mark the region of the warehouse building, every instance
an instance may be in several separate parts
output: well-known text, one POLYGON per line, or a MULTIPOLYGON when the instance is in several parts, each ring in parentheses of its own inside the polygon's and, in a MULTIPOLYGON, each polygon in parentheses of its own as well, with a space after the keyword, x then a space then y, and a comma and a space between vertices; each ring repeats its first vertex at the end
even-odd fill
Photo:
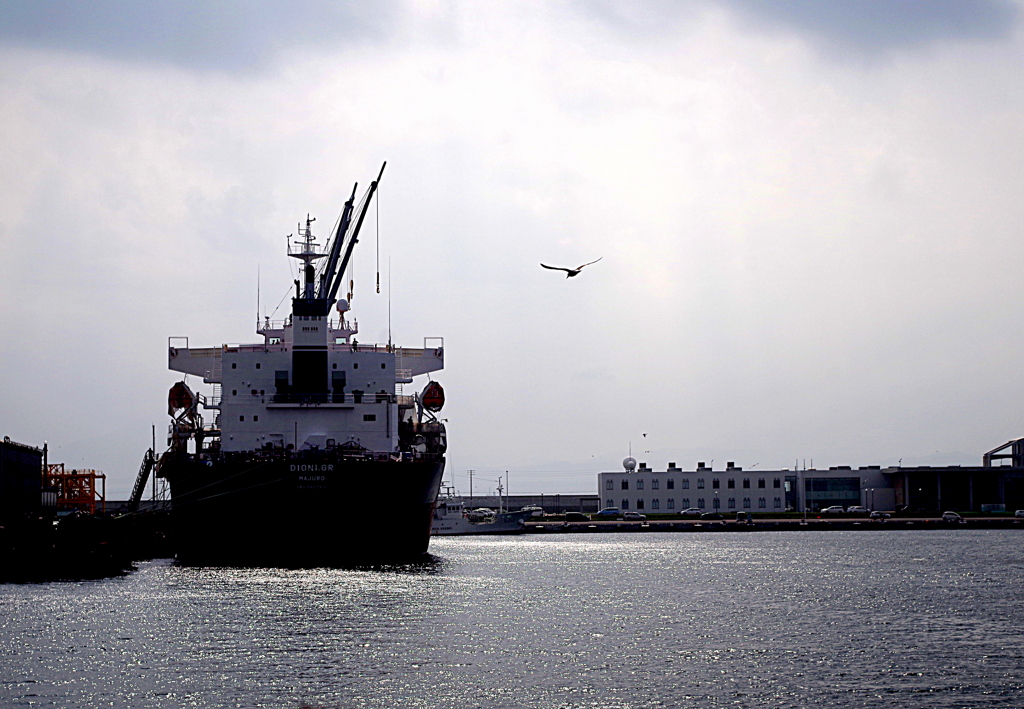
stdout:
POLYGON ((703 511, 725 513, 740 511, 766 513, 807 510, 813 512, 834 505, 846 507, 858 505, 874 510, 910 510, 926 512, 948 510, 995 512, 1024 508, 1024 438, 1013 440, 985 454, 980 466, 859 467, 837 466, 824 470, 813 469, 791 470, 744 469, 729 461, 723 469, 715 470, 700 461, 693 470, 684 470, 671 461, 664 470, 656 470, 630 457, 623 461, 623 471, 598 473, 598 491, 602 506, 650 513, 674 513, 693 508, 703 511))

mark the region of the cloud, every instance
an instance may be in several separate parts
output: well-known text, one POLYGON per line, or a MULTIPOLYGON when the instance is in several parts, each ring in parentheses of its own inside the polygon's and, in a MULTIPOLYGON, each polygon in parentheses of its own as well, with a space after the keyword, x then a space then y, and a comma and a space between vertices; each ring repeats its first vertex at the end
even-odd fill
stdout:
POLYGON ((244 73, 262 70, 283 50, 305 46, 336 48, 383 40, 391 30, 395 4, 389 0, 373 3, 335 2, 328 0, 296 0, 287 4, 265 0, 149 0, 143 3, 120 0, 93 0, 85 3, 72 0, 39 0, 31 2, 0 1, 0 44, 60 51, 70 51, 121 60, 168 64, 192 70, 244 73))
POLYGON ((839 50, 870 55, 894 50, 922 47, 941 40, 981 40, 1007 38, 1016 25, 1019 14, 1017 6, 1009 0, 961 0, 957 2, 935 2, 931 0, 860 0, 853 2, 846 0, 693 0, 681 3, 669 0, 650 0, 626 3, 613 0, 578 3, 577 8, 624 33, 654 35, 677 32, 684 25, 696 24, 701 13, 713 7, 725 8, 747 30, 772 33, 794 31, 828 54, 839 50))
POLYGON ((960 40, 995 39, 1007 37, 1016 23, 1018 15, 1017 6, 1005 0, 959 0, 955 2, 935 2, 931 0, 859 0, 852 2, 845 0, 719 0, 756 26, 790 28, 807 35, 816 42, 837 42, 849 49, 872 52, 921 46, 940 40, 960 40))

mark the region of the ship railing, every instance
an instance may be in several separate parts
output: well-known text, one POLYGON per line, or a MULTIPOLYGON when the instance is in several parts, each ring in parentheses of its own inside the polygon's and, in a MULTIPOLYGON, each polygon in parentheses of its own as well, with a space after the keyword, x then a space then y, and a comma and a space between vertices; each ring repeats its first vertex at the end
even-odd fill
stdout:
MULTIPOLYGON (((291 324, 290 318, 282 320, 265 320, 257 324, 256 332, 260 334, 273 331, 282 331, 291 324)), ((339 330, 358 331, 357 319, 350 320, 342 318, 343 319, 328 319, 328 325, 330 329, 339 330)))
POLYGON ((325 404, 364 404, 397 403, 396 395, 385 391, 367 392, 356 390, 351 392, 337 393, 304 394, 294 393, 277 393, 272 396, 271 401, 276 404, 286 404, 290 403, 314 405, 325 404))
POLYGON ((339 343, 336 347, 343 349, 348 349, 354 352, 371 352, 384 353, 382 352, 396 353, 401 349, 393 345, 381 344, 367 344, 345 343, 339 343))
POLYGON ((258 352, 281 351, 285 349, 284 343, 266 344, 251 344, 230 343, 223 345, 223 352, 258 352))

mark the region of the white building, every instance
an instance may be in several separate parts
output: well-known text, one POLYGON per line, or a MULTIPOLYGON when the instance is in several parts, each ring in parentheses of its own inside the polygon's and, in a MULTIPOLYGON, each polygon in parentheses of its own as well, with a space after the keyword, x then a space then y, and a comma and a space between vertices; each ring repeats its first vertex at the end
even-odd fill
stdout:
POLYGON ((854 470, 847 466, 839 466, 825 470, 745 470, 729 461, 724 470, 714 470, 699 461, 695 470, 686 471, 669 462, 666 470, 654 470, 628 457, 621 472, 604 472, 598 474, 598 493, 604 507, 669 514, 691 508, 703 511, 725 513, 742 511, 766 513, 805 509, 816 510, 832 505, 862 505, 874 509, 893 509, 895 499, 892 485, 879 466, 869 466, 854 470))

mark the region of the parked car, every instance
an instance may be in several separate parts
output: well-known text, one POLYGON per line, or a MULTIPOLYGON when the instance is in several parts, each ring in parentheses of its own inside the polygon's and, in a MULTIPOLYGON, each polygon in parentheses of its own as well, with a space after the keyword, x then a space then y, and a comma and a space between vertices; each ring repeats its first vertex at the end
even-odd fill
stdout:
POLYGON ((599 517, 618 517, 621 513, 618 507, 609 507, 603 509, 595 514, 599 517))
POLYGON ((891 514, 879 511, 874 511, 870 513, 870 519, 889 519, 891 514))
POLYGON ((1020 510, 1016 510, 1014 514, 1015 518, 1024 518, 1024 509, 1020 510))
POLYGON ((847 508, 845 512, 852 514, 869 514, 870 510, 863 506, 859 505, 854 505, 847 508))
POLYGON ((627 521, 646 521, 647 518, 646 515, 633 511, 623 513, 623 519, 627 521))
POLYGON ((826 515, 835 514, 843 514, 845 511, 843 507, 839 505, 833 505, 820 510, 820 514, 826 515))
POLYGON ((543 508, 539 506, 525 506, 521 508, 521 511, 531 511, 531 517, 543 517, 544 513, 543 508))
POLYGON ((565 513, 565 522, 586 522, 590 521, 590 517, 584 513, 578 512, 574 512, 570 511, 565 513))
POLYGON ((700 519, 705 520, 723 520, 724 518, 721 514, 712 512, 707 513, 700 514, 700 519))
POLYGON ((702 511, 698 508, 688 508, 680 512, 681 515, 690 516, 698 516, 702 514, 702 511))
POLYGON ((479 508, 468 511, 466 515, 471 522, 478 523, 493 519, 495 516, 494 510, 487 508, 479 508))
POLYGON ((942 515, 942 520, 949 522, 957 522, 962 520, 961 516, 957 513, 952 511, 945 511, 942 515))

